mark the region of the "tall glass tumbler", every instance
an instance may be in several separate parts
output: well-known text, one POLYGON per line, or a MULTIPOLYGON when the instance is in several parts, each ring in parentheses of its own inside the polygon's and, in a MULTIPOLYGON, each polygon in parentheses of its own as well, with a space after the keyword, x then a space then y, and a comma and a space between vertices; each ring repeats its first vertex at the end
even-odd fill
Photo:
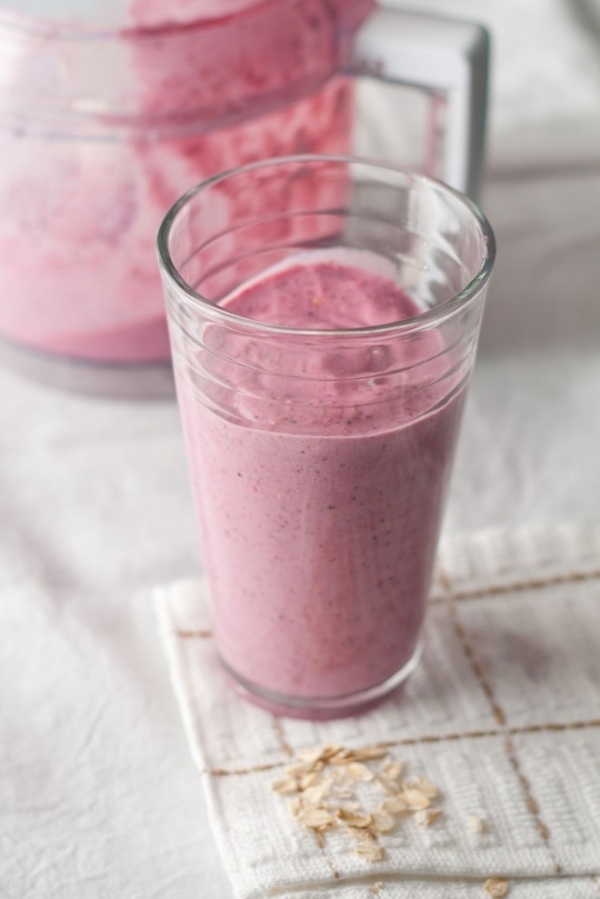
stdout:
POLYGON ((496 251, 491 227, 471 201, 439 182, 398 168, 357 159, 305 156, 265 161, 228 172, 195 187, 171 208, 160 229, 158 243, 178 393, 220 661, 240 693, 262 706, 294 716, 320 718, 355 713, 385 696, 413 671, 421 653, 426 602, 448 481, 467 388, 473 365, 487 284, 496 251), (284 269, 327 261, 392 279, 411 299, 414 312, 403 320, 361 327, 290 327, 236 314, 227 305, 245 287, 259 285, 284 269))

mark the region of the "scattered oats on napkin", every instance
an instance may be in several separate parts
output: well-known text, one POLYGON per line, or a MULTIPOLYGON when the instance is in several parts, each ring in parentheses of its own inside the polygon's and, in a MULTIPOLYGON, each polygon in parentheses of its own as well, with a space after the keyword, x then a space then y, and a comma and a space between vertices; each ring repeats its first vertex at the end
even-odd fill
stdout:
POLYGON ((338 899, 354 899, 376 895, 389 899, 479 899, 508 896, 514 899, 597 899, 600 895, 600 525, 567 525, 551 529, 480 533, 443 542, 431 598, 425 658, 403 691, 362 717, 326 722, 310 722, 276 717, 238 699, 228 687, 216 661, 202 583, 182 582, 156 590, 156 602, 175 689, 194 757, 203 776, 217 842, 236 893, 242 899, 318 899, 326 889, 338 899))

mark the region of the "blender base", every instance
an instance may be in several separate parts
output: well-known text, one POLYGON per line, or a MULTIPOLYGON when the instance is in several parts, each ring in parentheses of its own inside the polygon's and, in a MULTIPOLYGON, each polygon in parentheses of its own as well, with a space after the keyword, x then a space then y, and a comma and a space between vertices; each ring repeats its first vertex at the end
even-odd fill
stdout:
POLYGON ((71 392, 112 399, 135 400, 174 399, 175 391, 173 375, 170 360, 151 362, 121 363, 115 362, 106 363, 56 355, 22 345, 0 336, 0 364, 12 369, 24 377, 51 387, 71 392))

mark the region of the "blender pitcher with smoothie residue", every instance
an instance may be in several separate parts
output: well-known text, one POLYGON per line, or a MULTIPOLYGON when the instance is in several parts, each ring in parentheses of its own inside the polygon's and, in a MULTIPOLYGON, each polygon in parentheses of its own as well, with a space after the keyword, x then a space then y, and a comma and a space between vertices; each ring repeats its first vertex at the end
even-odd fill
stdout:
MULTIPOLYGON (((172 391, 168 337, 154 249, 155 232, 165 211, 182 192, 211 175, 258 159, 302 153, 347 155, 353 148, 357 99, 376 82, 391 84, 408 105, 397 126, 406 136, 407 158, 398 159, 473 195, 476 191, 482 162, 489 48, 486 31, 475 24, 375 8, 368 0, 86 0, 47 0, 1 0, 0 5, 0 143, 3 163, 0 173, 0 351, 2 360, 45 382, 91 393, 119 396, 158 396, 172 391)), ((214 219, 227 229, 227 208, 214 208, 214 219)), ((268 196, 253 195, 252 204, 268 206, 268 196)))

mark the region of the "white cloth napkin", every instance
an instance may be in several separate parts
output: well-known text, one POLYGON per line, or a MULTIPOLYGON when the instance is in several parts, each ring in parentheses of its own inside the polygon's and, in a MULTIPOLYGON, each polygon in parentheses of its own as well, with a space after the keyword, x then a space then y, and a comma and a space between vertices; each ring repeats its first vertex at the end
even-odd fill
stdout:
POLYGON ((443 542, 429 610, 426 656, 404 691, 363 717, 320 723, 277 718, 236 698, 226 685, 216 662, 201 582, 181 582, 156 590, 156 603, 174 685, 193 754, 207 792, 215 834, 234 889, 241 899, 315 899, 328 890, 341 899, 380 895, 385 899, 465 899, 486 895, 482 885, 488 877, 505 877, 515 899, 597 899, 600 894, 600 525, 566 525, 549 530, 491 531, 443 542), (406 763, 409 775, 423 774, 441 789, 443 816, 428 829, 402 819, 395 831, 380 838, 387 858, 374 864, 357 856, 347 834, 330 832, 322 849, 310 833, 298 826, 270 784, 282 774, 291 754, 310 746, 335 742, 354 748, 382 741, 388 745, 390 755, 406 763), (477 816, 486 826, 480 835, 468 827, 468 816, 477 816))

